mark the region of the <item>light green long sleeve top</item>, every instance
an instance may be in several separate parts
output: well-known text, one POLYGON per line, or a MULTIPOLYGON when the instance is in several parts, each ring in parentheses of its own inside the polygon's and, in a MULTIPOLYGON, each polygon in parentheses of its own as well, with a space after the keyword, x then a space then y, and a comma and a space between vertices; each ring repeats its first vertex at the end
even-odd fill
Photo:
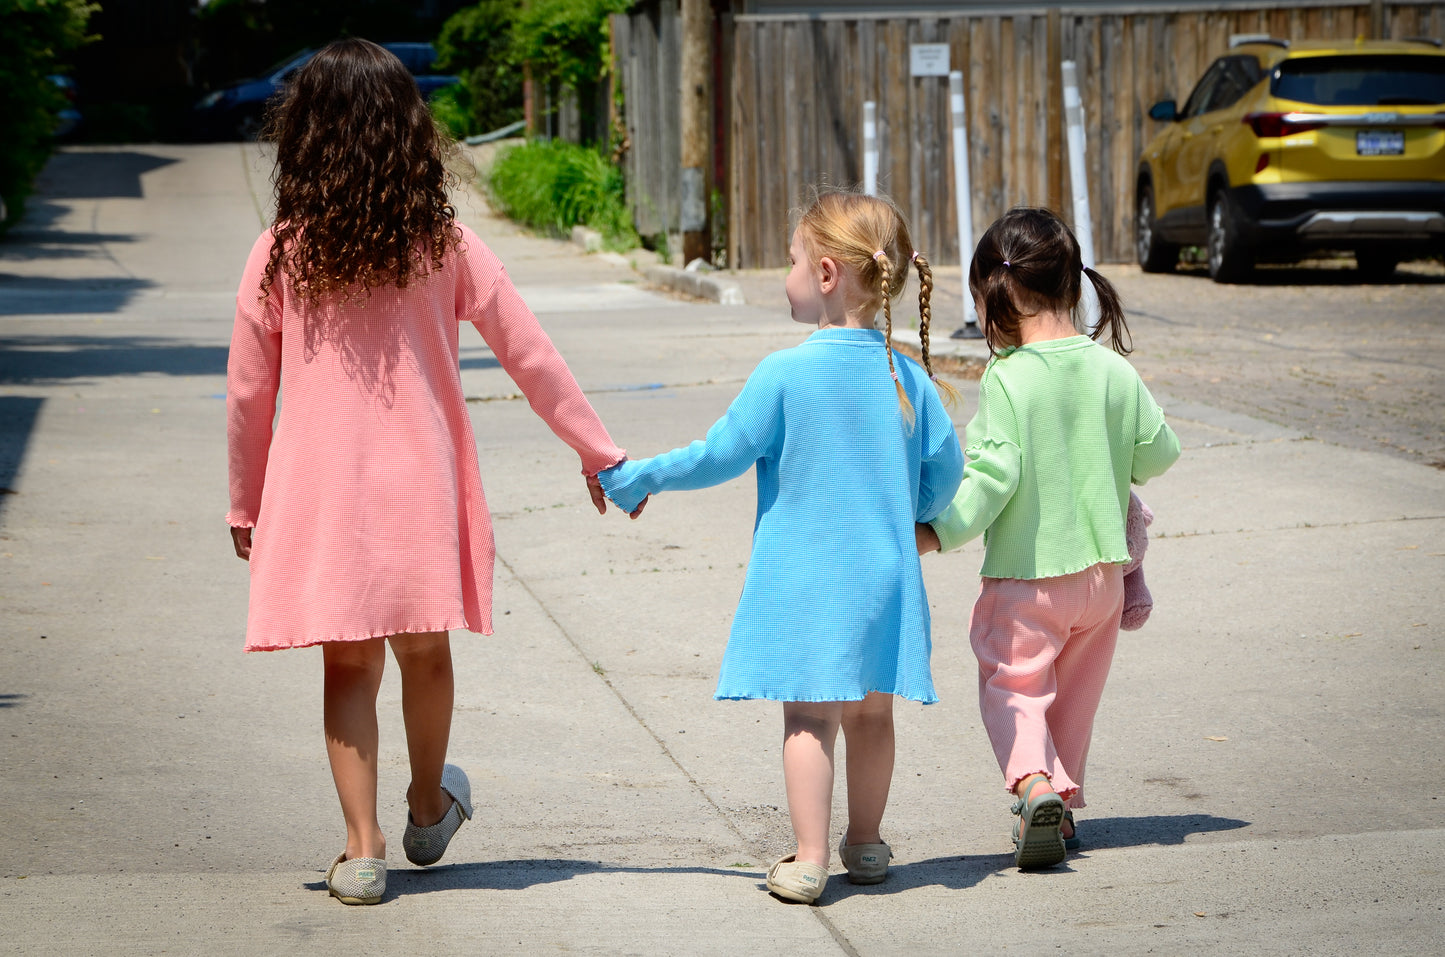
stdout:
POLYGON ((965 477, 950 506, 931 523, 945 552, 983 534, 985 543, 983 577, 1033 579, 1073 574, 1100 562, 1128 563, 1125 526, 1130 483, 1141 484, 1167 470, 1180 455, 1180 443, 1138 374, 1124 358, 1082 335, 1030 344, 1001 354, 990 363, 982 377, 977 412, 965 431, 965 477))

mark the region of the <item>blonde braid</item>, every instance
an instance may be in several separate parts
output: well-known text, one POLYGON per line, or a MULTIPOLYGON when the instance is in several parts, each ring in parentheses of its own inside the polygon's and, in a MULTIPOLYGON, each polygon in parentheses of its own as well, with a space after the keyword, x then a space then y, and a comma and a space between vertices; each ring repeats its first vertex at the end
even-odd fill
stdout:
POLYGON ((913 259, 919 278, 920 337, 922 364, 941 394, 945 403, 951 406, 959 396, 956 389, 934 374, 931 363, 930 349, 931 297, 933 286, 933 279, 930 265, 923 255, 915 251, 913 259))
POLYGON ((880 249, 873 254, 873 258, 878 264, 880 271, 880 285, 885 316, 885 348, 890 374, 894 381, 904 419, 911 430, 914 420, 914 410, 895 367, 891 339, 892 328, 890 291, 892 275, 892 268, 886 254, 880 249))

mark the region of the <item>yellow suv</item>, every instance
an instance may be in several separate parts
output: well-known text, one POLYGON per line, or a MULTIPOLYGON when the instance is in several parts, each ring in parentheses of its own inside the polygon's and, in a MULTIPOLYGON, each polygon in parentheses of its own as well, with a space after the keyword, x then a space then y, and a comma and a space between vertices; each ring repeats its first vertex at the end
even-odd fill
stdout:
POLYGON ((1291 42, 1258 36, 1232 37, 1230 51, 1210 65, 1181 109, 1172 99, 1153 104, 1149 117, 1166 125, 1142 151, 1136 181, 1136 252, 1145 271, 1169 271, 1177 264, 1181 245, 1206 248, 1210 275, 1219 283, 1246 279, 1257 261, 1292 261, 1319 250, 1353 251, 1360 274, 1369 279, 1387 278, 1402 259, 1445 252, 1445 51, 1438 40, 1318 42, 1291 42))

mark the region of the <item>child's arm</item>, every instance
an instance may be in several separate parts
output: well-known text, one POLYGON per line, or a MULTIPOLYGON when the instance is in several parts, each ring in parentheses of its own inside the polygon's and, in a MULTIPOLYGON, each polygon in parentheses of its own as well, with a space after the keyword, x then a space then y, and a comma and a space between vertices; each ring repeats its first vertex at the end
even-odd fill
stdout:
POLYGON ((930 523, 938 538, 940 551, 950 551, 983 534, 998 516, 1014 494, 1020 477, 1021 452, 1018 446, 1009 442, 987 441, 978 445, 969 444, 963 479, 952 502, 930 523))
POLYGON ((766 359, 749 379, 726 413, 709 429, 706 438, 649 459, 627 461, 601 473, 599 477, 609 498, 624 511, 633 512, 649 495, 668 490, 690 490, 718 485, 742 474, 770 452, 781 417, 779 383, 768 371, 766 359))
POLYGON ((1134 448, 1131 477, 1133 483, 1142 485, 1149 479, 1162 474, 1179 458, 1181 451, 1179 440, 1165 419, 1163 412, 1140 379, 1137 384, 1138 393, 1139 426, 1134 448))
POLYGON ((497 357, 499 363, 522 391, 534 412, 581 457, 584 475, 590 476, 625 459, 625 452, 615 445, 566 364, 536 318, 516 290, 497 257, 473 233, 466 234, 467 249, 462 252, 464 274, 458 289, 457 314, 461 320, 472 322, 497 357))
POLYGON ((1161 414, 1158 429, 1148 440, 1139 442, 1135 445, 1131 479, 1136 484, 1143 484, 1149 479, 1162 474, 1175 463, 1181 453, 1181 447, 1177 436, 1163 419, 1161 414))
POLYGON ((233 542, 239 557, 248 558, 250 549, 250 530, 258 518, 280 381, 281 334, 279 329, 272 329, 238 308, 228 360, 227 381, 227 425, 230 507, 226 520, 232 528, 233 542))
POLYGON ((940 551, 950 551, 979 536, 991 525, 1011 499, 1020 481, 1022 457, 1012 405, 1005 390, 992 375, 986 373, 980 385, 979 406, 966 431, 967 442, 963 479, 951 503, 930 523, 938 538, 940 551))
POLYGON ((928 429, 924 439, 915 521, 919 523, 929 523, 942 512, 954 498, 964 473, 964 459, 956 430, 935 392, 925 398, 922 425, 928 429))

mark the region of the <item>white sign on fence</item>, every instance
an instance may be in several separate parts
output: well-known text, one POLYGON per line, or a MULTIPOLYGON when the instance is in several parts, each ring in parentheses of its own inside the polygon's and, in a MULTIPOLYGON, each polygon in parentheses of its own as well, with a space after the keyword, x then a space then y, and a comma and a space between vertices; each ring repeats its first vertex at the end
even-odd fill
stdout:
POLYGON ((948 43, 910 43, 910 59, 911 77, 927 76, 948 76, 950 69, 950 48, 948 43))

